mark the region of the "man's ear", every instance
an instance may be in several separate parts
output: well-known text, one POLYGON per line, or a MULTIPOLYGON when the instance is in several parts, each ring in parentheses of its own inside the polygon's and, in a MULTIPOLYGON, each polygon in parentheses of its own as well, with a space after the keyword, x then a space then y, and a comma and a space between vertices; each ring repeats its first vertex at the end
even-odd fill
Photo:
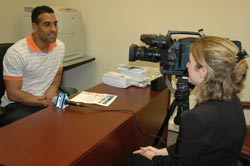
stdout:
POLYGON ((37 25, 34 23, 32 23, 32 27, 34 33, 35 32, 37 31, 37 25))

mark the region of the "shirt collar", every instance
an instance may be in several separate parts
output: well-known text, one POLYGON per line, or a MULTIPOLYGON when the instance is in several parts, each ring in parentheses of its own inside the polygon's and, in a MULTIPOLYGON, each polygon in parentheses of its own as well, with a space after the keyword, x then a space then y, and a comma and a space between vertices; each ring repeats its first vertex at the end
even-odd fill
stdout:
MULTIPOLYGON (((29 36, 28 35, 26 39, 29 49, 32 51, 41 51, 41 49, 37 46, 33 40, 32 36, 32 32, 29 36)), ((52 42, 54 43, 49 43, 48 51, 50 51, 55 47, 57 46, 56 42, 52 42)))

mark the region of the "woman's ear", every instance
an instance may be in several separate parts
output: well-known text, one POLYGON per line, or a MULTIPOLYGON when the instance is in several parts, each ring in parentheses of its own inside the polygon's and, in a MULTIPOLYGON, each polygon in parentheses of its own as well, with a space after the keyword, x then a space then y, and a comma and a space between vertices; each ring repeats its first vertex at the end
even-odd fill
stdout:
POLYGON ((202 67, 198 70, 200 70, 201 77, 204 78, 205 78, 208 72, 207 68, 203 66, 204 67, 202 67))

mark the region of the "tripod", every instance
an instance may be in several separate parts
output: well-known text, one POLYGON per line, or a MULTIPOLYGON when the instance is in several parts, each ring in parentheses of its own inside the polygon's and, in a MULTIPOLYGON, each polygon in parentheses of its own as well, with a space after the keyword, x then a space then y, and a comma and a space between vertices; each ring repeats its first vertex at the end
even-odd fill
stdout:
POLYGON ((168 109, 167 110, 167 114, 161 126, 156 138, 155 139, 153 143, 153 146, 155 146, 159 145, 159 139, 160 139, 162 135, 164 130, 168 124, 169 120, 173 113, 176 107, 177 107, 177 113, 175 118, 174 119, 174 123, 178 125, 180 124, 180 117, 181 113, 187 110, 189 110, 189 95, 190 93, 189 88, 189 84, 187 79, 182 78, 178 78, 177 83, 177 88, 175 92, 174 91, 174 96, 175 98, 168 109))

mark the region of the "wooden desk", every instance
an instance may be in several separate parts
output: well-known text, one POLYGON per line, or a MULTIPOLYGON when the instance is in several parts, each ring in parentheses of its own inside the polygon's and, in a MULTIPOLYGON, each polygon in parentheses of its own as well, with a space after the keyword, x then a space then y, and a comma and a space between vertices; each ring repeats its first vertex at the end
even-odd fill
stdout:
MULTIPOLYGON (((135 117, 131 113, 119 112, 100 112, 85 108, 73 107, 75 106, 68 107, 64 110, 57 110, 52 104, 50 107, 13 123, 0 129, 0 165, 13 166, 64 166, 73 165, 96 166, 103 165, 107 166, 114 165, 116 166, 123 165, 125 160, 132 152, 140 146, 152 144, 154 138, 149 137, 142 134, 138 131, 135 117)), ((166 115, 166 109, 169 103, 169 94, 166 89, 160 92, 151 92, 150 87, 142 88, 132 87, 125 89, 121 89, 101 84, 87 90, 93 92, 116 94, 119 97, 108 107, 104 107, 93 105, 89 106, 100 109, 112 109, 121 110, 128 109, 134 111, 138 116, 140 126, 147 132, 156 135, 166 115)))

